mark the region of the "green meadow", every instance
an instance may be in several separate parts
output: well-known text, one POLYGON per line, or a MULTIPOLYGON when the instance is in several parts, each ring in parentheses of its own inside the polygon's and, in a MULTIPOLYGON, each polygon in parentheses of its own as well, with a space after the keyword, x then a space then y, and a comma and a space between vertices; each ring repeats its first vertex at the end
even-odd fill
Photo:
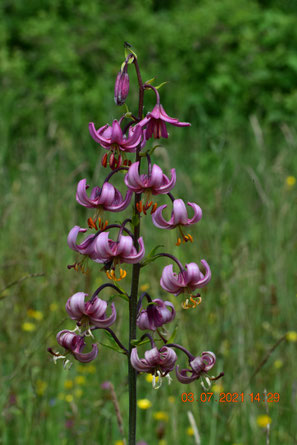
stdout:
MULTIPOLYGON (((211 387, 212 399, 205 402, 200 380, 188 385, 179 384, 173 372, 173 382, 155 390, 145 374, 138 376, 138 407, 137 437, 151 445, 191 444, 212 445, 293 444, 297 442, 296 420, 297 380, 295 360, 297 339, 296 237, 297 143, 296 111, 297 101, 296 77, 297 11, 295 2, 223 0, 197 1, 113 1, 34 1, 4 1, 0 8, 0 71, 1 75, 0 144, 1 224, 0 253, 1 386, 0 399, 0 443, 4 445, 124 444, 110 392, 101 387, 102 382, 111 381, 114 387, 126 434, 128 426, 127 357, 112 350, 110 340, 103 331, 96 331, 99 352, 96 360, 88 365, 73 360, 72 368, 65 370, 60 359, 55 365, 46 348, 58 349, 55 338, 58 331, 76 327, 65 311, 65 302, 74 292, 83 291, 91 295, 107 278, 100 265, 89 262, 86 274, 67 269, 78 257, 67 245, 67 235, 74 224, 85 228, 92 213, 75 201, 77 182, 84 177, 91 186, 100 185, 109 172, 100 162, 105 150, 92 140, 88 131, 88 123, 93 120, 98 128, 119 118, 126 109, 113 104, 114 81, 124 59, 123 42, 128 41, 136 51, 144 80, 156 77, 155 85, 168 81, 160 90, 162 104, 169 115, 192 123, 190 128, 167 127, 170 135, 154 152, 153 160, 168 174, 171 168, 176 168, 177 180, 174 196, 201 205, 203 220, 188 229, 195 241, 176 246, 177 232, 154 228, 149 214, 140 220, 147 255, 157 244, 184 263, 206 259, 211 266, 212 280, 201 292, 202 303, 194 309, 182 310, 183 297, 167 294, 159 285, 162 268, 169 263, 164 257, 141 269, 140 290, 175 303, 177 316, 167 329, 175 335, 175 341, 198 355, 203 351, 213 351, 218 359, 211 375, 226 374, 211 387), (264 403, 265 390, 270 402, 264 403)), ((128 340, 128 308, 124 299, 116 298, 117 320, 113 328, 125 345, 128 340)), ((129 68, 131 90, 126 104, 136 113, 137 89, 134 71, 129 68)), ((119 283, 128 293, 132 266, 126 265, 127 277, 119 283)), ((145 113, 154 105, 153 93, 147 91, 145 113)), ((108 214, 108 222, 118 222, 123 214, 108 214)), ((122 173, 112 182, 124 190, 122 173)), ((169 203, 167 196, 157 196, 158 205, 169 203)), ((187 365, 184 355, 178 353, 181 366, 187 365)), ((113 292, 105 291, 104 296, 111 299, 113 292)), ((131 205, 124 214, 131 215, 131 205)))

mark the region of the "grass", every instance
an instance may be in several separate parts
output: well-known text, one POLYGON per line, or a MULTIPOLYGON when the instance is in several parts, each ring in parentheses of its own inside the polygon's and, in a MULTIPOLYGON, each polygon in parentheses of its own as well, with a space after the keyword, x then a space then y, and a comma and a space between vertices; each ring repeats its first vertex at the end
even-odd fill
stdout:
MULTIPOLYGON (((138 399, 148 398, 152 404, 151 408, 138 411, 138 437, 150 444, 195 444, 195 437, 191 435, 188 411, 192 412, 203 444, 265 444, 267 431, 257 424, 258 417, 267 413, 264 402, 251 402, 248 393, 280 393, 280 402, 268 404, 271 419, 270 444, 296 443, 295 417, 296 391, 295 365, 292 358, 296 353, 296 342, 287 340, 279 345, 251 381, 250 377, 274 344, 285 334, 296 329, 296 184, 287 185, 287 176, 296 176, 296 136, 293 130, 285 127, 276 134, 266 133, 254 117, 244 133, 210 138, 193 127, 189 130, 172 130, 173 139, 156 151, 155 161, 165 168, 177 167, 178 182, 174 195, 199 203, 203 210, 203 219, 191 231, 196 242, 176 248, 176 233, 154 229, 148 216, 142 225, 148 253, 155 244, 163 244, 168 252, 179 256, 182 262, 207 260, 212 268, 213 280, 202 292, 202 304, 194 310, 183 311, 179 299, 164 293, 159 286, 160 270, 167 262, 164 258, 144 268, 140 283, 154 297, 160 296, 176 303, 177 317, 170 329, 177 325, 176 341, 198 354, 205 350, 214 351, 217 356, 216 373, 224 371, 225 375, 214 388, 219 392, 244 393, 244 403, 195 402, 182 403, 180 394, 192 392, 197 400, 203 391, 199 381, 188 386, 178 384, 175 378, 171 387, 165 383, 158 391, 154 391, 143 375, 139 377, 138 399), (168 421, 154 419, 155 413, 161 411, 168 413, 168 421)), ((2 387, 1 395, 0 444, 112 444, 121 439, 112 402, 100 385, 108 379, 114 384, 125 425, 128 421, 127 373, 125 357, 101 346, 97 360, 89 367, 76 363, 66 372, 60 362, 55 366, 48 356, 47 347, 56 345, 55 336, 58 330, 73 327, 64 309, 67 298, 77 291, 84 290, 90 293, 106 278, 95 264, 90 264, 90 273, 86 276, 66 269, 76 256, 67 248, 66 237, 73 224, 85 225, 89 213, 75 202, 76 183, 80 178, 87 177, 90 184, 100 183, 105 174, 98 161, 97 148, 90 139, 82 149, 59 133, 54 141, 40 134, 34 139, 23 142, 23 151, 19 164, 17 159, 1 167, 1 250, 0 313, 2 329, 0 339, 2 387), (44 274, 40 276, 23 278, 33 274, 44 274)), ((115 328, 123 342, 127 340, 128 318, 124 300, 118 300, 118 318, 115 328)), ((103 343, 105 336, 101 333, 96 337, 103 343)), ((165 197, 160 197, 159 203, 167 201, 165 197)), ((180 354, 181 364, 186 364, 180 354)))

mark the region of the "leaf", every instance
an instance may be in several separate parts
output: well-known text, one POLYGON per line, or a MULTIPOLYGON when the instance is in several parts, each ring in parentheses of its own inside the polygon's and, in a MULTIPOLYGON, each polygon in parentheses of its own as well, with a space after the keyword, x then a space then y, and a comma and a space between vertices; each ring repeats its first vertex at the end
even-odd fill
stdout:
POLYGON ((158 246, 154 247, 145 259, 141 264, 141 267, 143 267, 156 260, 159 257, 156 254, 157 250, 160 248, 164 247, 164 245, 156 245, 158 246))
POLYGON ((103 331, 108 338, 108 343, 100 342, 101 345, 113 350, 122 354, 126 354, 125 353, 121 347, 117 344, 115 340, 112 336, 107 330, 103 330, 103 331))
POLYGON ((149 80, 144 83, 146 84, 152 84, 156 78, 157 77, 154 77, 149 80))
POLYGON ((167 343, 173 343, 176 336, 176 334, 178 329, 178 325, 176 325, 174 329, 174 330, 171 335, 167 341, 167 343))
POLYGON ((154 88, 158 89, 157 90, 161 88, 163 86, 168 83, 168 81, 164 81, 166 82, 163 82, 154 88))
POLYGON ((111 296, 109 300, 110 301, 111 301, 117 297, 119 297, 126 301, 129 301, 129 297, 125 291, 121 288, 120 288, 117 283, 117 287, 123 292, 122 294, 120 293, 115 294, 111 295, 111 296))
POLYGON ((136 346, 137 346, 149 343, 150 341, 146 336, 144 339, 138 338, 140 339, 131 340, 131 345, 136 346))

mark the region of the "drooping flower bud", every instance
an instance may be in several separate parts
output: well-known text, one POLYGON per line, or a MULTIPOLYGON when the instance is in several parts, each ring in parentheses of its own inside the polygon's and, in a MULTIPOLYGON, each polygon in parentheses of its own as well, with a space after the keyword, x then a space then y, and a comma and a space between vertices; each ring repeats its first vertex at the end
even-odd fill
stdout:
POLYGON ((123 70, 120 71, 117 76, 115 84, 114 96, 114 100, 117 105, 122 105, 124 104, 129 92, 129 77, 127 71, 127 64, 125 64, 123 70))

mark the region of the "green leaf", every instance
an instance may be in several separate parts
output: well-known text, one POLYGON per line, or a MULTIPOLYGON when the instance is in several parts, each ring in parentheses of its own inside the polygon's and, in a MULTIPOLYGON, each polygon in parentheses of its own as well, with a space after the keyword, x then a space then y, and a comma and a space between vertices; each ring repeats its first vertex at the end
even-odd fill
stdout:
POLYGON ((143 267, 156 260, 159 257, 156 254, 157 250, 160 248, 164 247, 164 245, 156 245, 158 246, 154 247, 145 259, 141 264, 141 267, 143 267))
POLYGON ((176 334, 178 329, 178 325, 176 325, 174 330, 171 335, 167 341, 167 343, 173 343, 176 336, 176 334))
POLYGON ((154 77, 145 82, 145 84, 152 84, 156 78, 154 77))
POLYGON ((157 90, 161 88, 163 86, 168 83, 168 81, 164 81, 166 82, 163 82, 154 88, 158 89, 157 90))
POLYGON ((150 341, 146 336, 144 339, 138 338, 140 339, 131 340, 131 345, 133 346, 137 346, 149 343, 150 341))
POLYGON ((125 353, 116 342, 114 338, 112 336, 107 330, 103 330, 103 331, 107 337, 108 341, 108 343, 102 342, 100 342, 101 345, 113 350, 122 354, 126 354, 125 353))

